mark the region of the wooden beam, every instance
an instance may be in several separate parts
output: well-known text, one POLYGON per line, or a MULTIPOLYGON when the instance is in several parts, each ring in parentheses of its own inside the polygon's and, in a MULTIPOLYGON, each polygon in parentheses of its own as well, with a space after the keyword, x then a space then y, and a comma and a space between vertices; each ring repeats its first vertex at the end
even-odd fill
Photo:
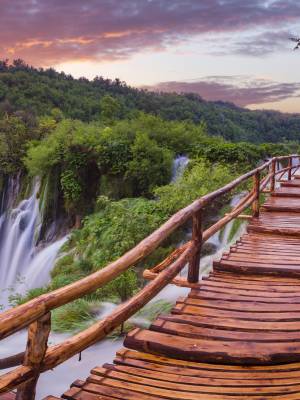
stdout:
POLYGON ((52 314, 48 313, 30 325, 28 331, 28 338, 24 361, 23 365, 27 366, 33 370, 33 378, 25 383, 18 387, 16 399, 19 400, 35 400, 36 386, 40 372, 41 365, 43 361, 47 348, 48 338, 50 333, 51 327, 51 315, 52 314))
MULTIPOLYGON (((251 220, 253 218, 252 215, 241 214, 236 217, 238 219, 247 220, 251 220)), ((224 215, 227 216, 231 214, 227 213, 224 215)))
POLYGON ((181 226, 198 211, 216 199, 228 193, 239 185, 244 182, 257 173, 266 169, 270 165, 271 160, 261 166, 243 175, 221 188, 202 197, 183 209, 179 211, 160 227, 136 246, 121 257, 104 268, 78 281, 56 290, 47 294, 42 295, 22 305, 4 312, 0 316, 0 339, 1 339, 27 326, 32 322, 39 318, 52 309, 59 307, 87 294, 91 293, 114 279, 130 267, 143 259, 150 254, 172 233, 180 226, 181 226))
POLYGON ((24 359, 25 353, 26 352, 20 352, 22 353, 15 354, 15 355, 0 359, 0 370, 3 369, 11 368, 22 364, 24 359))
MULTIPOLYGON (((54 368, 68 359, 103 339, 110 333, 138 311, 152 299, 177 276, 197 250, 193 242, 189 245, 176 261, 165 270, 160 273, 157 277, 128 301, 120 305, 109 315, 102 320, 94 324, 87 329, 59 344, 51 347, 47 350, 44 359, 40 368, 40 372, 44 372, 54 368)), ((0 377, 0 393, 5 392, 35 377, 36 371, 32 366, 23 365, 0 377)))
POLYGON ((290 157, 289 156, 288 163, 288 169, 289 167, 288 172, 288 180, 291 180, 292 174, 292 159, 294 158, 290 157))
POLYGON ((271 168, 271 181, 270 190, 272 193, 275 189, 276 173, 276 160, 274 159, 272 159, 271 168))
POLYGON ((259 216, 259 209, 260 191, 260 174, 258 171, 253 177, 253 189, 255 194, 254 201, 252 205, 253 218, 254 216, 255 218, 259 216))
POLYGON ((194 255, 190 261, 188 271, 188 279, 187 279, 189 283, 194 283, 198 282, 199 278, 200 262, 202 246, 203 241, 202 220, 202 210, 200 210, 194 214, 193 219, 193 225, 192 240, 197 249, 196 253, 194 255))

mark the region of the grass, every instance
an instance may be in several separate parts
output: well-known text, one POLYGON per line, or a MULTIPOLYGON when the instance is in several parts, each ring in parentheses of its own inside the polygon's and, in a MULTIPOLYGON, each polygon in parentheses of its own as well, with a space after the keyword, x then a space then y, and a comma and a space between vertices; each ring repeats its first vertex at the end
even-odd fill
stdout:
POLYGON ((84 299, 78 299, 71 303, 65 305, 56 309, 51 312, 51 324, 53 332, 73 332, 80 331, 86 328, 95 321, 94 304, 90 303, 84 299))

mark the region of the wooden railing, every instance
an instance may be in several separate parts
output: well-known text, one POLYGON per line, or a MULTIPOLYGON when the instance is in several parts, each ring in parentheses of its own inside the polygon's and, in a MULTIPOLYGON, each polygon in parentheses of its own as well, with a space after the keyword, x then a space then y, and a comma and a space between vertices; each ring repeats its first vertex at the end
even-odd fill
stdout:
POLYGON ((225 186, 200 198, 174 215, 158 229, 121 257, 104 268, 76 282, 49 293, 40 296, 24 304, 0 314, 0 340, 28 326, 28 339, 25 352, 0 360, 0 368, 18 366, 14 369, 0 376, 0 393, 17 388, 17 399, 22 400, 34 399, 36 384, 40 373, 50 370, 92 345, 101 340, 132 316, 152 299, 167 285, 171 283, 191 287, 197 283, 199 279, 201 248, 204 242, 221 229, 229 222, 238 217, 246 219, 250 217, 241 213, 252 205, 252 216, 258 217, 260 196, 261 192, 273 192, 276 182, 276 177, 280 175, 279 181, 287 174, 287 179, 291 179, 300 166, 298 155, 273 158, 259 167, 241 176, 225 186), (143 275, 152 281, 125 303, 121 304, 108 316, 92 325, 87 329, 54 346, 48 347, 48 338, 51 327, 51 310, 73 301, 102 287, 109 282, 150 254, 178 228, 185 224, 189 219, 193 220, 192 239, 176 250, 164 261, 150 270, 146 270, 143 275), (213 201, 229 193, 250 178, 254 179, 251 191, 227 214, 216 223, 203 232, 203 210, 213 201), (178 277, 178 275, 188 263, 188 274, 187 279, 178 277), (279 169, 275 166, 281 162, 286 163, 287 167, 279 169), (292 165, 293 157, 298 159, 297 165, 292 165))

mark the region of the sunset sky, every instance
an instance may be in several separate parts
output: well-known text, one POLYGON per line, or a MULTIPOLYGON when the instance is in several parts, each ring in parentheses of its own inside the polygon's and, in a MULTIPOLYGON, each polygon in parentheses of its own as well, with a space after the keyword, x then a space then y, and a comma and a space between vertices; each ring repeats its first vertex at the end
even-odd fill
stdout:
POLYGON ((111 78, 117 77, 134 86, 144 86, 161 90, 197 92, 206 99, 231 101, 239 105, 254 108, 269 108, 292 112, 300 112, 300 50, 293 52, 294 43, 287 39, 291 36, 300 36, 300 0, 294 0, 85 0, 0 0, 0 58, 23 58, 27 63, 40 67, 53 67, 78 77, 83 76, 90 78, 100 75, 111 78))

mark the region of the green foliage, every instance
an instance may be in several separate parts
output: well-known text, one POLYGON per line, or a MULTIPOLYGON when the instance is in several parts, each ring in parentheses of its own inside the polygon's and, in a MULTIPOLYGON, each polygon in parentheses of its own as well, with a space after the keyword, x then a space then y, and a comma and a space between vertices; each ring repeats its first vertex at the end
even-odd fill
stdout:
POLYGON ((43 288, 38 288, 32 289, 28 291, 27 292, 25 296, 23 296, 18 293, 15 293, 13 291, 9 297, 9 302, 11 307, 14 307, 18 305, 23 304, 35 298, 48 292, 48 289, 45 287, 41 287, 43 288))
POLYGON ((225 164, 235 165, 238 171, 245 171, 255 167, 259 161, 275 155, 284 155, 294 153, 300 148, 296 143, 274 144, 269 143, 267 144, 256 145, 244 142, 238 143, 218 142, 214 142, 210 140, 206 140, 205 146, 203 145, 194 147, 194 156, 203 157, 212 162, 219 162, 225 164))
POLYGON ((119 119, 122 117, 123 111, 122 105, 120 101, 116 98, 112 96, 107 94, 102 97, 100 101, 100 119, 106 124, 110 124, 119 119))
POLYGON ((72 170, 68 169, 70 170, 64 170, 61 174, 61 182, 62 190, 63 190, 66 202, 66 208, 70 210, 72 210, 72 208, 76 208, 76 206, 80 200, 82 195, 82 188, 79 181, 76 171, 72 170))
POLYGON ((79 299, 67 304, 56 309, 51 312, 51 327, 54 332, 72 332, 81 330, 87 327, 91 322, 94 317, 93 307, 90 303, 83 299, 79 299))
POLYGON ((111 202, 101 211, 86 218, 84 225, 80 233, 80 238, 78 242, 79 248, 85 254, 92 257, 93 263, 97 268, 102 267, 112 260, 117 258, 132 247, 140 240, 146 236, 162 223, 164 216, 159 213, 158 207, 156 201, 140 198, 135 199, 126 199, 115 202, 111 202))
POLYGON ((136 135, 135 141, 131 147, 132 159, 128 164, 128 168, 126 174, 127 178, 133 181, 133 187, 139 188, 139 193, 135 193, 133 194, 149 195, 155 186, 159 186, 165 184, 170 180, 171 176, 172 162, 173 158, 172 154, 168 149, 164 149, 158 146, 155 141, 150 139, 144 132, 136 135))
POLYGON ((173 306, 173 304, 165 300, 159 300, 152 303, 149 303, 136 314, 136 317, 141 318, 142 318, 149 321, 150 322, 154 321, 160 314, 168 314, 173 306))
POLYGON ((208 134, 219 136, 231 141, 249 141, 254 143, 273 142, 282 142, 286 140, 299 140, 300 128, 300 114, 285 114, 274 111, 253 111, 237 107, 233 104, 222 102, 206 102, 199 95, 193 94, 159 93, 136 89, 128 86, 118 79, 112 80, 97 77, 91 81, 85 78, 75 79, 71 76, 64 73, 59 73, 50 68, 46 70, 29 67, 22 59, 9 65, 5 60, 0 63, 0 116, 21 111, 37 116, 53 115, 53 110, 57 109, 67 118, 79 119, 88 122, 100 119, 107 124, 120 118, 131 118, 136 116, 139 111, 157 116, 170 121, 190 121, 196 124, 206 122, 208 134))
MULTIPOLYGON (((97 124, 86 124, 80 121, 64 120, 55 124, 54 130, 40 141, 31 142, 24 162, 31 175, 43 175, 52 174, 54 169, 60 171, 60 182, 64 196, 66 209, 72 214, 85 214, 92 210, 97 194, 108 195, 116 199, 128 196, 150 196, 153 188, 167 183, 170 179, 173 155, 171 151, 156 140, 151 130, 154 125, 157 130, 163 125, 161 129, 166 130, 165 123, 158 118, 153 117, 149 119, 142 115, 135 120, 129 121, 121 121, 110 127, 103 127, 97 124)), ((173 134, 174 138, 181 135, 181 130, 176 130, 175 124, 170 124, 169 129, 173 134)))
POLYGON ((214 190, 223 186, 227 183, 234 179, 235 175, 227 165, 218 163, 216 164, 210 163, 204 159, 199 159, 190 163, 190 165, 182 177, 178 179, 178 181, 165 186, 159 187, 154 191, 159 200, 160 207, 169 215, 186 206, 191 203, 196 199, 214 190))
POLYGON ((13 174, 17 172, 23 168, 22 158, 23 158, 26 152, 26 146, 29 140, 34 139, 35 135, 25 123, 21 117, 14 116, 10 116, 0 120, 0 168, 2 173, 9 174, 13 174))

